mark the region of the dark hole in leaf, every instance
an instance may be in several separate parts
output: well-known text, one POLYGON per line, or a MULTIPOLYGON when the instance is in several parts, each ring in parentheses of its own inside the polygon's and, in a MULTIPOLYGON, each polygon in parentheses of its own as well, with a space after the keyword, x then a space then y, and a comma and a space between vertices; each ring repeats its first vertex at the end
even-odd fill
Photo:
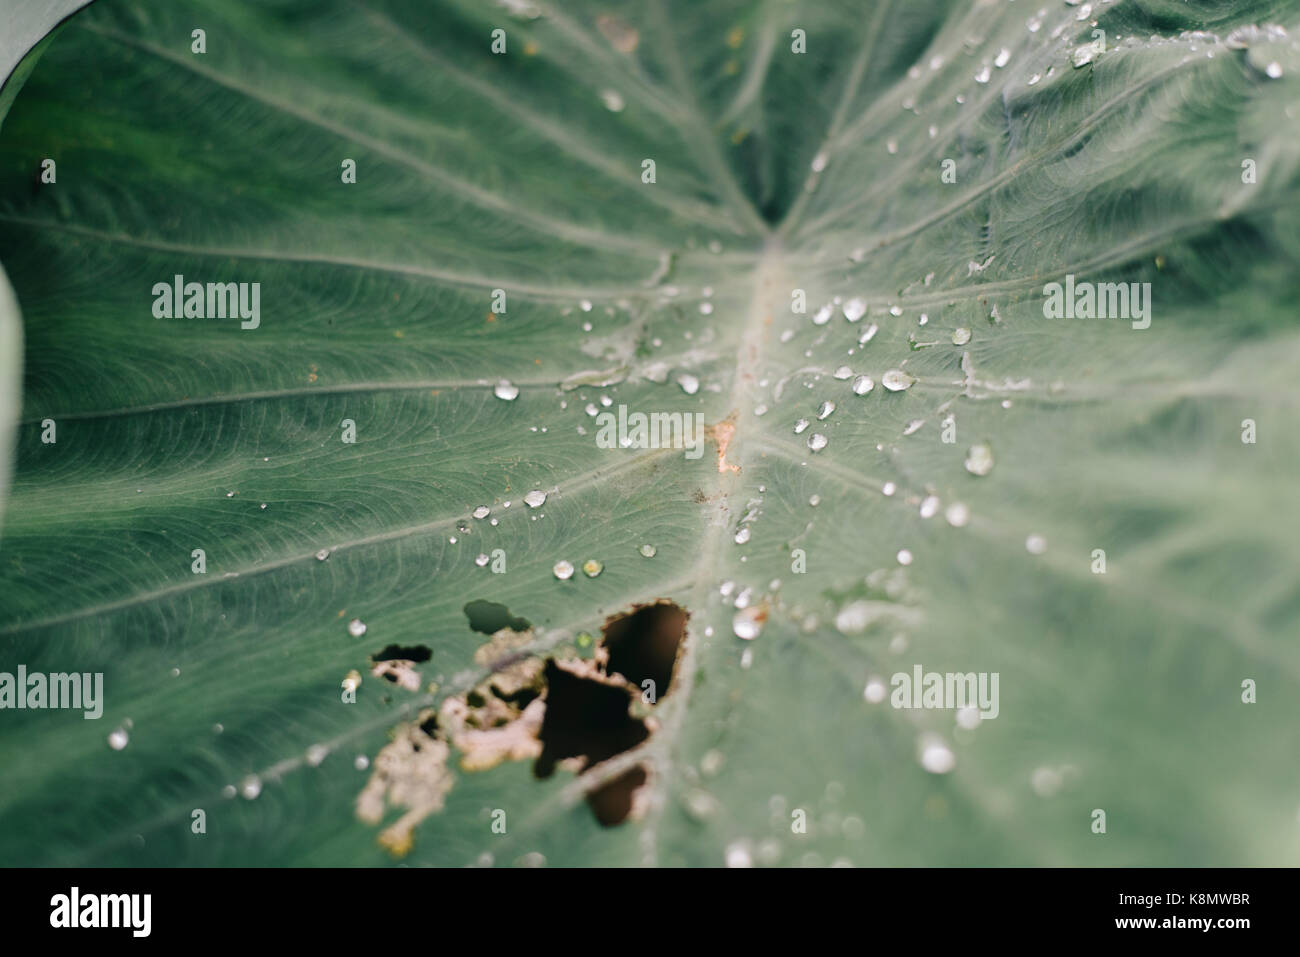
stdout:
POLYGON ((652 681, 656 699, 664 697, 669 690, 679 649, 684 638, 688 612, 672 602, 661 601, 654 604, 639 606, 630 613, 609 618, 603 628, 603 643, 609 655, 606 671, 623 675, 630 683, 643 690, 646 678, 652 681))
POLYGON ((543 752, 537 761, 535 772, 538 777, 549 777, 558 761, 574 757, 584 758, 584 769, 638 745, 649 736, 645 722, 628 714, 632 696, 627 688, 602 682, 594 677, 575 674, 558 666, 553 659, 546 662, 547 705, 540 736, 543 743, 543 752))
POLYGON ((432 651, 426 646, 421 645, 413 646, 402 646, 391 644, 372 657, 372 662, 399 660, 411 661, 417 663, 428 661, 432 656, 432 651))
POLYGON ((614 826, 624 821, 631 812, 636 791, 646 783, 648 774, 644 767, 639 766, 631 769, 588 795, 588 803, 599 822, 604 826, 614 826))
POLYGON ((466 604, 463 610, 467 617, 472 630, 485 634, 492 635, 504 628, 519 632, 525 631, 531 628, 530 622, 525 619, 512 616, 506 605, 483 600, 474 600, 466 604))
POLYGON ((420 724, 420 730, 431 737, 436 737, 439 730, 438 722, 436 712, 429 711, 427 718, 420 724))
MULTIPOLYGON (((534 774, 540 778, 549 777, 558 762, 570 758, 580 759, 580 772, 642 743, 650 733, 644 721, 628 714, 634 693, 624 686, 604 683, 599 676, 576 674, 548 659, 544 672, 547 687, 546 710, 539 736, 544 748, 534 767, 534 774)), ((588 794, 587 800, 598 820, 607 827, 620 823, 631 810, 633 793, 646 776, 642 771, 639 782, 631 771, 588 794)))

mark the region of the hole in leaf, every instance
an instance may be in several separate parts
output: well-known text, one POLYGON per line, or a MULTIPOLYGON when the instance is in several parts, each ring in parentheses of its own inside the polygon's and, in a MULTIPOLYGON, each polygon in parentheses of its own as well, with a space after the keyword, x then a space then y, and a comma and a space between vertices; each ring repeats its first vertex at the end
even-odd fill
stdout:
POLYGON ((465 605, 463 610, 467 617, 472 630, 491 636, 505 627, 517 632, 523 632, 531 629, 531 624, 525 619, 512 616, 506 605, 479 599, 471 601, 465 605))
POLYGON ((684 636, 689 614, 673 602, 661 601, 653 604, 638 606, 632 612, 608 618, 603 628, 603 644, 608 653, 606 672, 622 674, 632 684, 642 689, 647 679, 653 682, 653 688, 657 697, 664 697, 669 691, 676 661, 684 636))
POLYGON ((591 669, 580 673, 551 659, 547 661, 544 673, 547 688, 545 716, 540 734, 543 750, 534 769, 538 777, 548 777, 559 762, 572 758, 581 759, 580 766, 582 770, 638 745, 650 735, 643 719, 632 717, 628 709, 633 700, 633 691, 621 683, 615 684, 591 669))

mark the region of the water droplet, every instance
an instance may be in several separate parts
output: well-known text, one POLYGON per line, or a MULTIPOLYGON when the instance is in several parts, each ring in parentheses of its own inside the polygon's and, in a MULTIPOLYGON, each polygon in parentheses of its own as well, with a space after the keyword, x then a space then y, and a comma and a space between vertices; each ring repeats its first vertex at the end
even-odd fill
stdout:
POLYGON ((817 432, 810 436, 807 442, 809 449, 815 452, 824 449, 828 443, 828 438, 824 435, 817 432))
POLYGON ((118 727, 108 735, 107 740, 109 745, 113 750, 120 751, 124 749, 129 742, 129 734, 125 728, 118 727))
POLYGON ((931 495, 926 497, 921 503, 919 510, 920 517, 928 519, 937 514, 940 504, 939 497, 931 495))
POLYGON ((902 391, 907 389, 916 381, 914 377, 898 369, 891 369, 884 373, 881 381, 885 388, 891 391, 902 391))
POLYGON ((878 324, 872 323, 864 329, 858 340, 859 345, 865 345, 875 336, 879 328, 878 324))
POLYGON ((1005 48, 1002 48, 994 59, 994 66, 999 69, 1003 68, 1009 61, 1011 54, 1009 50, 1005 48))
POLYGON ((616 91, 608 89, 601 92, 601 98, 605 107, 612 112, 619 113, 625 108, 625 103, 623 97, 616 91))
POLYGON ((594 559, 588 559, 583 563, 582 568, 585 575, 589 578, 594 578, 599 576, 602 572, 604 567, 601 561, 594 559))
POLYGON ((896 558, 899 564, 905 566, 912 564, 914 557, 912 552, 907 549, 902 549, 897 552, 896 558))
POLYGON ((968 523, 970 516, 970 511, 968 506, 962 503, 951 503, 945 511, 945 517, 949 524, 955 527, 963 527, 968 523))
POLYGON ((969 449, 964 465, 967 470, 974 475, 981 476, 987 475, 991 470, 994 464, 992 449, 987 443, 978 443, 969 449))
POLYGON ((753 413, 756 417, 760 417, 766 414, 769 410, 767 404, 760 403, 754 408, 753 413))
POLYGON ((365 754, 357 755, 354 761, 354 766, 358 771, 362 771, 368 768, 370 763, 368 758, 365 754))
POLYGON ((863 375, 857 377, 852 384, 852 390, 855 394, 860 395, 866 394, 872 390, 874 386, 874 382, 870 376, 863 375))
POLYGON ((833 413, 836 407, 834 402, 828 400, 822 402, 817 413, 818 420, 824 420, 833 413))
POLYGON ((845 317, 849 322, 855 323, 860 320, 866 312, 866 304, 863 299, 854 297, 842 305, 842 310, 845 317))
POLYGON ((593 307, 591 301, 587 300, 581 300, 579 304, 580 307, 583 312, 590 312, 593 307))
POLYGON ((708 302, 703 302, 699 304, 699 312, 704 315, 709 315, 713 313, 714 307, 712 303, 708 302))
POLYGON ((507 401, 511 401, 517 398, 519 392, 519 388, 508 381, 503 379, 498 382, 494 389, 494 393, 497 398, 507 401))
POLYGON ((904 429, 902 434, 905 436, 909 436, 920 430, 924 425, 924 420, 920 419, 911 420, 904 429))
POLYGON ((646 558, 653 558, 657 553, 657 548, 652 544, 644 544, 640 546, 639 551, 642 556, 646 558))
POLYGON ((737 612, 733 617, 732 625, 734 634, 738 637, 745 640, 753 640, 761 633, 765 612, 758 608, 746 608, 737 612))
POLYGON ((678 376, 678 383, 682 390, 687 394, 692 395, 698 392, 700 385, 698 378, 688 373, 684 373, 678 376))
POLYGON ((734 537, 735 544, 745 544, 750 541, 751 531, 749 527, 743 527, 737 531, 734 537))
POLYGON ((367 625, 358 618, 354 618, 349 623, 347 627, 349 634, 353 637, 361 637, 367 632, 367 625))
POLYGON ((1071 53, 1071 58, 1073 65, 1076 69, 1083 67, 1094 61, 1097 51, 1097 47, 1090 43, 1077 48, 1071 53))
POLYGON ((883 701, 887 694, 887 688, 884 682, 878 677, 871 677, 865 686, 863 695, 865 700, 871 703, 879 703, 883 701))
POLYGON ((882 486, 882 494, 888 497, 894 495, 897 490, 895 482, 889 481, 882 486))
POLYGON ((315 553, 316 560, 323 561, 327 560, 330 554, 330 549, 322 548, 315 553))
POLYGON ((952 336, 952 343, 955 345, 964 345, 970 342, 972 336, 970 328, 960 327, 953 331, 952 336))
POLYGON ((815 507, 820 504, 821 499, 819 495, 814 494, 810 497, 809 502, 809 506, 815 507))
POLYGON ((834 378, 838 380, 846 380, 852 377, 852 370, 847 366, 839 366, 834 373, 834 378))
POLYGON ((475 508, 472 514, 475 519, 482 519, 487 517, 490 513, 490 508, 487 506, 480 506, 475 508))
POLYGON ((1035 534, 1030 534, 1026 540, 1025 545, 1028 552, 1035 555, 1039 555, 1045 552, 1047 545, 1046 541, 1041 535, 1035 534))
POLYGON ((823 151, 819 151, 814 157, 811 163, 811 169, 815 172, 819 172, 825 169, 828 159, 827 154, 823 151))
POLYGON ((319 766, 328 755, 329 750, 324 744, 315 744, 308 748, 305 757, 308 764, 313 767, 319 766))
POLYGON ((800 418, 794 425, 794 434, 801 434, 810 424, 808 420, 800 418))
POLYGON ((988 65, 984 65, 974 76, 975 83, 984 84, 988 83, 991 76, 991 70, 988 65))
POLYGON ((928 772, 936 774, 944 774, 949 772, 955 767, 955 757, 952 751, 943 739, 936 735, 928 734, 922 736, 919 742, 919 758, 921 766, 928 772))
POLYGON ((812 318, 812 322, 816 325, 824 325, 829 321, 833 313, 833 306, 829 304, 823 306, 816 312, 812 318))
POLYGON ((262 788, 262 783, 259 777, 255 775, 249 775, 240 783, 240 793, 246 800, 254 800, 260 795, 262 788))
POLYGON ((488 554, 479 554, 475 559, 475 564, 480 567, 485 567, 490 560, 488 554))
POLYGON ((556 578, 563 581, 572 578, 574 571, 574 566, 566 560, 562 560, 555 563, 553 567, 553 573, 556 578))
POLYGON ((1275 79, 1281 78, 1283 75, 1283 68, 1276 60, 1267 65, 1265 72, 1268 77, 1275 79))
POLYGON ((748 846, 744 843, 737 842, 728 846, 725 852, 725 859, 727 868, 748 868, 754 866, 748 846))
POLYGON ((534 489, 525 494, 524 499, 525 504, 531 508, 537 508, 544 504, 546 500, 546 495, 543 491, 534 489))
POLYGON ((1037 84, 1041 79, 1041 74, 1036 73, 1028 78, 1027 83, 1028 86, 1032 86, 1037 84))

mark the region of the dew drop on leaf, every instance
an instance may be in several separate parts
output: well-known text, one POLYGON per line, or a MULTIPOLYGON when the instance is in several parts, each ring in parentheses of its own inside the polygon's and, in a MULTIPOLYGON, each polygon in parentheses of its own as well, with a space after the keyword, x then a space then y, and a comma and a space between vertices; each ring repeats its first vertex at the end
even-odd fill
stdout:
POLYGON ((354 618, 348 623, 347 630, 352 637, 361 637, 367 632, 367 625, 358 618, 354 618))
POLYGON ((698 392, 700 385, 698 377, 683 372, 678 378, 678 383, 682 390, 687 394, 692 395, 698 392))
POLYGON ((503 379, 498 382, 494 389, 494 393, 497 398, 507 401, 511 401, 517 398, 519 392, 519 388, 508 381, 503 379))
POLYGON ((737 612, 733 617, 732 625, 734 634, 738 637, 745 640, 752 640, 760 634, 765 613, 758 608, 744 608, 737 612))
POLYGON ((129 735, 126 729, 119 727, 110 733, 107 738, 108 744, 113 750, 120 751, 124 749, 129 742, 129 735))
POLYGON ((818 433, 814 433, 808 440, 807 444, 810 450, 815 452, 823 449, 828 445, 828 440, 825 435, 818 433))
POLYGON ((884 373, 881 380, 882 384, 890 391, 902 391, 907 389, 916 381, 914 377, 898 369, 891 369, 884 373))
POLYGON ((970 329, 965 327, 959 327, 952 332, 952 343, 955 345, 964 345, 970 342, 972 334, 970 329))
POLYGON ((828 400, 822 402, 817 413, 818 420, 824 420, 832 414, 836 407, 834 402, 828 400))
POLYGON ((594 559, 588 559, 583 563, 582 568, 585 575, 589 578, 599 577, 605 567, 601 561, 594 559))
POLYGON ((945 511, 945 517, 949 524, 954 527, 963 527, 968 523, 970 516, 970 511, 968 506, 963 503, 951 503, 945 511))
POLYGON ((943 739, 934 734, 926 734, 919 741, 919 758, 921 766, 928 772, 936 774, 944 774, 949 772, 955 767, 955 757, 951 749, 943 739))
POLYGON ((555 563, 553 567, 553 573, 556 578, 563 581, 571 578, 574 573, 574 566, 568 560, 562 560, 555 563))
POLYGON ((856 377, 852 385, 852 389, 855 394, 860 395, 866 394, 872 390, 874 386, 874 382, 871 377, 864 375, 856 377))
POLYGON ((472 514, 475 519, 481 519, 485 518, 490 514, 490 510, 488 506, 480 506, 475 508, 472 514))
POLYGON ((970 448, 964 463, 966 469, 972 474, 979 476, 987 475, 993 467, 994 461, 991 447, 986 443, 978 443, 970 448))
POLYGON ((639 549, 639 553, 646 558, 653 558, 657 553, 657 548, 652 544, 642 544, 639 549))
POLYGON ((854 323, 860 320, 866 312, 866 304, 864 300, 854 297, 843 304, 842 309, 844 316, 849 322, 854 323))
POLYGON ((794 425, 794 434, 801 434, 810 424, 808 420, 800 418, 794 425))
POLYGON ((829 304, 822 306, 812 318, 812 322, 816 325, 825 325, 830 319, 833 312, 833 306, 829 304))
POLYGON ((525 504, 531 508, 537 508, 544 504, 546 500, 546 494, 540 490, 532 490, 525 494, 524 499, 525 504))

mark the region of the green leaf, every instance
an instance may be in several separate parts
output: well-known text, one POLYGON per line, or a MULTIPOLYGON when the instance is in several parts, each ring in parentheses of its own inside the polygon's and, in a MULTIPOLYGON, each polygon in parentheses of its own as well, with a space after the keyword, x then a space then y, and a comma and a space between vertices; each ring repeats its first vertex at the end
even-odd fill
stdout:
MULTIPOLYGON (((24 312, 26 347, 17 458, 0 550, 0 671, 104 673, 102 719, 67 710, 0 711, 0 862, 47 864, 384 864, 394 860, 355 806, 383 746, 487 678, 484 621, 527 621, 531 652, 602 667, 588 635, 634 604, 669 598, 691 614, 671 688, 659 688, 645 743, 576 778, 567 768, 538 780, 528 759, 455 774, 443 804, 416 825, 409 863, 920 864, 1294 864, 1298 777, 1290 731, 1299 684, 1296 514, 1297 220, 1297 47, 1297 3, 906 3, 484 2, 105 2, 74 17, 37 64, 0 131, 0 256, 24 312), (999 675, 997 719, 891 706, 891 677, 922 671, 999 675), (596 413, 699 413, 711 428, 707 450, 600 448, 596 413), (1079 282, 1150 284, 1149 329, 1122 318, 1048 318, 1045 286, 1079 282), (260 283, 260 318, 155 318, 156 284, 260 283), (638 815, 605 828, 582 797, 637 764, 650 770, 638 815), (371 674, 371 656, 400 661, 423 646, 415 692, 371 674), (342 703, 340 684, 360 671, 356 703, 342 703), (604 568, 559 579, 557 562, 604 568)), ((0 358, 15 362, 15 311, 0 294, 0 358)))

